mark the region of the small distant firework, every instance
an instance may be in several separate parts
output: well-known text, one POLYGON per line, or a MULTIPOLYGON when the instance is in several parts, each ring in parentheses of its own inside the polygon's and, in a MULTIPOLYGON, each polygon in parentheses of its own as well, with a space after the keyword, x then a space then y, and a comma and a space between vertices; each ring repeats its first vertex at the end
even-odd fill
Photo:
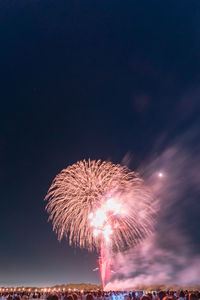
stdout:
POLYGON ((69 238, 69 243, 91 251, 96 249, 100 253, 99 266, 104 280, 109 271, 109 251, 121 251, 135 244, 150 233, 153 227, 153 223, 154 209, 152 196, 137 173, 133 172, 124 166, 110 162, 102 162, 88 159, 78 162, 62 170, 55 178, 49 190, 45 199, 49 201, 45 207, 53 224, 53 229, 58 235, 59 241, 64 237, 69 238))

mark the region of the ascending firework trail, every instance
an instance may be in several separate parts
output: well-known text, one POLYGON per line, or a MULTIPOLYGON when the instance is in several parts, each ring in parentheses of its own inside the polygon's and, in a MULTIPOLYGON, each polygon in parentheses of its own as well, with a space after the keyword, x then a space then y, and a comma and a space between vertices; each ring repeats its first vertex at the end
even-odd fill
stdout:
POLYGON ((45 207, 53 224, 53 229, 58 235, 59 241, 64 237, 69 238, 69 243, 82 248, 86 248, 91 251, 96 250, 100 253, 99 264, 103 287, 105 282, 109 279, 111 256, 112 251, 122 251, 135 244, 149 234, 153 228, 153 221, 154 209, 152 196, 144 185, 143 179, 139 178, 137 173, 133 172, 126 167, 108 162, 95 161, 90 159, 78 162, 62 170, 54 179, 45 199, 49 201, 45 207))

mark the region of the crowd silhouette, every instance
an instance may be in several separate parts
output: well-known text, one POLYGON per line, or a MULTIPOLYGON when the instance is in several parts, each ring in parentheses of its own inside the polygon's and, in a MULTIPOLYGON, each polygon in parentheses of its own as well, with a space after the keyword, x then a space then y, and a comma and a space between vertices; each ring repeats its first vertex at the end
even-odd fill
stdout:
POLYGON ((13 292, 8 291, 4 291, 0 293, 0 300, 200 300, 200 291, 190 291, 186 290, 184 291, 154 291, 150 292, 142 291, 110 291, 106 292, 98 291, 78 291, 70 292, 72 291, 62 292, 54 292, 56 291, 48 292, 29 292, 25 291, 23 292, 11 291, 13 292))

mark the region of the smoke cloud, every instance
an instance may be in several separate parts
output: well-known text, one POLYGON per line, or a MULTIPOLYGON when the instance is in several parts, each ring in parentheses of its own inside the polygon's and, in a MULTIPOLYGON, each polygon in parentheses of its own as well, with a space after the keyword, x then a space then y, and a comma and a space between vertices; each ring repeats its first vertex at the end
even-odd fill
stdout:
POLYGON ((198 140, 199 132, 198 125, 194 127, 181 136, 175 138, 174 141, 167 145, 160 144, 152 156, 140 167, 139 172, 151 188, 159 203, 159 208, 156 220, 156 226, 154 234, 150 236, 136 247, 122 253, 115 254, 112 259, 113 263, 113 275, 110 282, 106 286, 106 290, 115 290, 128 288, 137 286, 157 284, 176 284, 182 286, 196 284, 200 283, 200 250, 199 229, 200 221, 199 217, 200 207, 200 146, 198 140))

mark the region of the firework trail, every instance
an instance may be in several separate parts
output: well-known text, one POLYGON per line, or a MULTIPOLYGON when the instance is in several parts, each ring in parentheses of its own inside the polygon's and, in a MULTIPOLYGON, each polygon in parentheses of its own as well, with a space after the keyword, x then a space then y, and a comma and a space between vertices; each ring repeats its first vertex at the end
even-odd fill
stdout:
POLYGON ((78 162, 62 170, 55 178, 49 190, 45 199, 49 201, 45 207, 53 224, 53 230, 57 233, 59 241, 64 237, 69 238, 69 243, 82 248, 86 248, 91 251, 95 250, 100 254, 99 263, 103 285, 110 272, 110 251, 122 251, 135 244, 145 237, 152 231, 153 227, 154 206, 152 197, 148 190, 144 185, 143 180, 139 177, 137 173, 130 171, 127 167, 99 160, 97 161, 88 159, 78 162))

